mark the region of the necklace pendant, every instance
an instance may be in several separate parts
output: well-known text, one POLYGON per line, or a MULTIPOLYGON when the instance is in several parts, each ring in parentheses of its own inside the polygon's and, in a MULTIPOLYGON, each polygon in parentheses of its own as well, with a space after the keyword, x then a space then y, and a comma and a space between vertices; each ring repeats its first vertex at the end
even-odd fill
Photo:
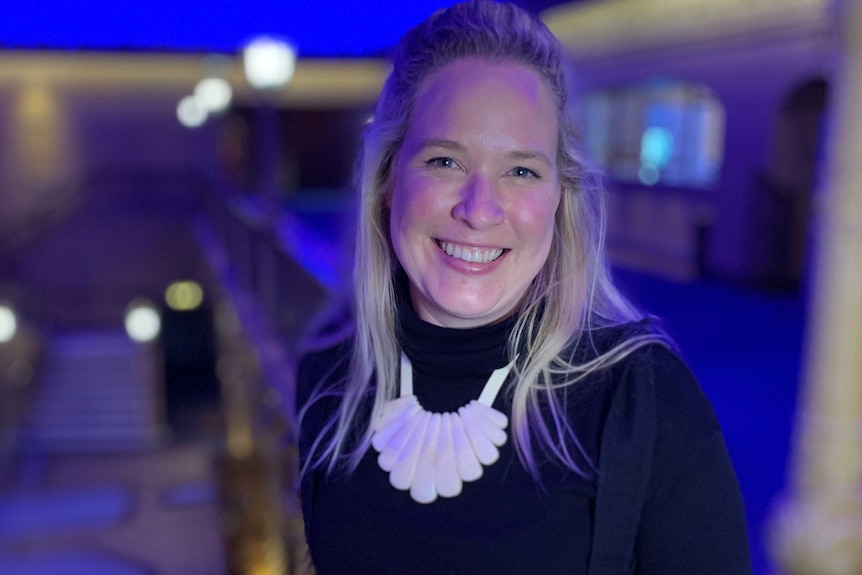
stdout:
POLYGON ((379 467, 389 474, 390 484, 397 489, 409 491, 411 498, 420 503, 431 503, 439 497, 456 497, 462 492, 463 483, 477 480, 482 476, 484 467, 494 464, 499 458, 499 448, 506 443, 508 420, 506 415, 490 407, 513 364, 497 370, 491 376, 479 400, 473 400, 456 412, 432 413, 425 410, 412 392, 412 371, 405 375, 405 368, 412 369, 408 359, 402 355, 402 396, 385 404, 374 419, 372 445, 379 454, 377 460, 379 467))

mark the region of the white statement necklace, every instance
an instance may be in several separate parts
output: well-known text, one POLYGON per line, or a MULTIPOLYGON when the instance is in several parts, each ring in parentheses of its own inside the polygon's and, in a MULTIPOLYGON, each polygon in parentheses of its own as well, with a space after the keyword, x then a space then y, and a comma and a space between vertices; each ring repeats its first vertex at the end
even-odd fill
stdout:
POLYGON ((461 494, 463 483, 477 480, 483 473, 483 467, 495 463, 499 457, 498 447, 506 443, 508 419, 506 415, 491 407, 515 362, 493 372, 478 398, 459 408, 457 412, 433 413, 426 411, 413 393, 413 374, 411 361, 402 352, 400 375, 400 397, 385 403, 374 420, 372 444, 379 453, 378 464, 389 476, 390 484, 398 490, 409 490, 411 498, 420 503, 430 503, 438 497, 454 497, 461 494))

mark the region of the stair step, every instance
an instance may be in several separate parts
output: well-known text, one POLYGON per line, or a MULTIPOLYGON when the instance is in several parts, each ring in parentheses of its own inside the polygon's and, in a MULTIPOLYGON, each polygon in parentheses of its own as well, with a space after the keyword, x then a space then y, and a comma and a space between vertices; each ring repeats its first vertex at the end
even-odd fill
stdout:
POLYGON ((56 396, 52 396, 50 401, 41 400, 34 403, 30 411, 31 414, 40 413, 56 414, 69 413, 83 413, 101 411, 119 412, 142 411, 149 412, 153 410, 154 404, 151 397, 118 396, 114 397, 101 396, 93 397, 79 396, 63 398, 56 396))
POLYGON ((66 426, 55 425, 48 428, 26 428, 21 432, 24 437, 56 438, 64 439, 79 438, 127 438, 148 437, 158 433, 159 426, 151 425, 124 425, 92 427, 82 427, 74 425, 66 426))
POLYGON ((140 346, 129 338, 123 330, 94 330, 92 331, 78 331, 56 335, 51 338, 51 350, 55 357, 66 355, 90 356, 95 355, 102 356, 104 355, 133 352, 140 346))
POLYGON ((135 388, 108 388, 102 391, 86 389, 77 390, 73 387, 68 388, 43 388, 34 400, 39 403, 54 403, 58 404, 69 403, 83 403, 128 402, 145 403, 151 400, 152 393, 145 389, 135 388))
POLYGON ((130 341, 122 331, 68 333, 52 339, 47 347, 45 368, 30 410, 18 434, 19 445, 38 451, 114 451, 147 449, 161 445, 168 435, 161 411, 157 407, 162 389, 149 378, 155 366, 146 365, 152 359, 144 347, 130 341))
POLYGON ((109 411, 93 411, 86 412, 68 412, 54 413, 43 411, 31 414, 27 419, 26 426, 47 428, 73 426, 90 427, 98 427, 108 425, 115 426, 146 425, 153 421, 152 414, 137 410, 126 410, 117 412, 109 411))
POLYGON ((142 451, 157 449, 166 445, 170 437, 169 431, 164 429, 154 431, 148 435, 131 437, 125 436, 89 436, 85 437, 45 436, 32 436, 22 435, 19 439, 19 445, 29 452, 42 453, 94 453, 142 451))
POLYGON ((120 365, 114 364, 100 365, 93 361, 86 362, 71 362, 55 363, 51 365, 46 365, 44 369, 44 380, 62 382, 66 380, 79 381, 90 381, 94 382, 109 381, 116 379, 121 381, 133 378, 140 374, 140 368, 135 364, 120 365))
POLYGON ((62 452, 80 451, 84 452, 131 449, 135 450, 156 448, 164 445, 170 436, 166 427, 146 426, 122 426, 103 429, 83 429, 76 427, 33 430, 25 430, 20 434, 19 445, 24 446, 27 450, 47 452, 57 451, 62 452))

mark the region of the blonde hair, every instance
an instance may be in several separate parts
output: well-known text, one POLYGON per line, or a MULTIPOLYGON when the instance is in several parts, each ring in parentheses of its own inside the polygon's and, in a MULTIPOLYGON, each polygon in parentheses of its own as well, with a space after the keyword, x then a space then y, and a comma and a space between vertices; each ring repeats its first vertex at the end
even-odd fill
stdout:
POLYGON ((568 356, 585 335, 598 328, 629 323, 644 317, 613 287, 604 257, 604 192, 598 174, 589 168, 578 135, 566 112, 567 85, 559 42, 539 19, 511 4, 474 0, 438 12, 403 36, 395 54, 393 70, 385 84, 372 121, 365 131, 357 182, 360 198, 354 273, 355 319, 351 353, 338 412, 327 425, 327 432, 314 440, 312 457, 307 458, 305 467, 326 465, 331 472, 340 462, 353 470, 369 447, 372 433, 367 415, 367 400, 373 395, 372 413, 397 395, 400 349, 397 341, 394 278, 398 263, 391 248, 385 194, 391 189, 393 163, 403 140, 417 90, 430 74, 459 58, 476 57, 523 64, 537 71, 548 85, 556 101, 559 130, 557 162, 562 194, 549 256, 517 310, 518 317, 508 341, 510 354, 520 351, 512 394, 512 427, 515 446, 523 465, 538 478, 536 447, 577 473, 588 473, 583 464, 591 465, 569 424, 564 403, 557 391, 614 364, 642 345, 665 340, 661 334, 644 332, 631 336, 585 364, 579 364, 568 356))

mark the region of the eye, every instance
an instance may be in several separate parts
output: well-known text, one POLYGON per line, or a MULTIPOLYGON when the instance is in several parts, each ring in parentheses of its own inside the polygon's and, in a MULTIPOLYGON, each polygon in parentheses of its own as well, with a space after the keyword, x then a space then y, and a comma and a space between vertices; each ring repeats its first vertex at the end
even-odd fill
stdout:
POLYGON ((519 178, 540 178, 540 176, 534 171, 524 167, 516 167, 509 171, 509 175, 519 178))
POLYGON ((457 164, 452 158, 446 157, 436 157, 438 158, 433 158, 426 161, 425 164, 430 167, 441 168, 457 168, 457 164))

